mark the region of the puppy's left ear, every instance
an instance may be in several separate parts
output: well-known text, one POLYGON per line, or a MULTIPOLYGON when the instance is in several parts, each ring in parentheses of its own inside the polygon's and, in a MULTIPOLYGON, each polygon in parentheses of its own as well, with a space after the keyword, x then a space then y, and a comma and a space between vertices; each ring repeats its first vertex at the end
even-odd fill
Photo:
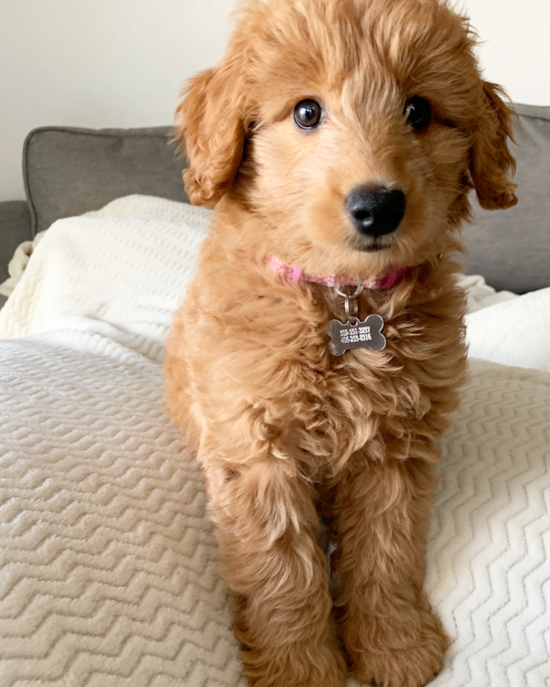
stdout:
POLYGON ((515 161, 508 148, 508 140, 513 141, 513 120, 516 112, 502 100, 505 94, 502 88, 489 82, 482 82, 483 100, 477 128, 473 136, 473 141, 470 152, 470 171, 480 204, 484 209, 507 209, 517 204, 518 200, 515 194, 516 185, 510 180, 516 169, 515 161))
POLYGON ((192 203, 205 206, 214 206, 231 186, 242 159, 246 133, 246 108, 247 96, 242 73, 242 56, 234 49, 229 51, 217 67, 203 72, 190 81, 182 94, 182 99, 176 111, 176 139, 182 139, 190 164, 184 175, 186 189, 192 203))

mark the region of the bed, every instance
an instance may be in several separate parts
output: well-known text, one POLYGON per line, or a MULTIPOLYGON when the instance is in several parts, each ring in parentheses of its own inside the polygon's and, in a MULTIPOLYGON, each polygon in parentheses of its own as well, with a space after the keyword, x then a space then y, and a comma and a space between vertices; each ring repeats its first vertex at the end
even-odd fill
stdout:
MULTIPOLYGON (((185 453, 163 410, 162 346, 174 311, 182 298, 211 214, 188 204, 179 183, 182 161, 175 161, 164 130, 94 132, 48 129, 32 133, 25 147, 27 203, 0 204, 0 239, 5 279, 8 259, 22 240, 32 255, 0 313, 0 684, 4 686, 242 686, 224 587, 217 573, 217 552, 206 514, 202 475, 193 458, 185 453)), ((550 109, 520 106, 517 126, 520 205, 507 213, 476 213, 476 224, 465 232, 470 251, 463 284, 469 295, 470 372, 461 408, 443 442, 444 456, 429 540, 427 590, 453 640, 443 673, 432 683, 437 687, 543 687, 550 682, 550 179, 550 109)))

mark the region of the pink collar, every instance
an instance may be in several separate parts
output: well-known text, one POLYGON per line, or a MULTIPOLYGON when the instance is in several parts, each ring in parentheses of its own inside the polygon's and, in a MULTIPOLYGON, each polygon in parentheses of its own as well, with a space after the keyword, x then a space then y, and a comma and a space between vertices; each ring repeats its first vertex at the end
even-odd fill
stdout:
MULTIPOLYGON (((302 269, 290 266, 283 263, 275 257, 270 257, 268 261, 273 270, 292 283, 303 281, 315 283, 331 287, 344 286, 352 286, 357 285, 357 279, 352 277, 340 277, 335 275, 326 277, 321 277, 304 273, 302 269)), ((374 290, 383 290, 392 288, 401 277, 407 272, 406 268, 391 267, 384 277, 364 282, 364 288, 374 290)))

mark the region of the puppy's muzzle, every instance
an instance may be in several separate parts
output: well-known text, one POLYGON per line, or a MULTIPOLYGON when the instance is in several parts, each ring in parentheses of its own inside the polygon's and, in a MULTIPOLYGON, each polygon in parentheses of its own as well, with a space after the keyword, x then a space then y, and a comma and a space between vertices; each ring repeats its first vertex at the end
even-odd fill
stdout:
POLYGON ((358 232, 366 236, 379 237, 393 232, 397 229, 405 214, 406 206, 406 196, 401 190, 395 189, 390 190, 380 186, 361 186, 354 189, 346 199, 346 206, 349 214, 358 232))

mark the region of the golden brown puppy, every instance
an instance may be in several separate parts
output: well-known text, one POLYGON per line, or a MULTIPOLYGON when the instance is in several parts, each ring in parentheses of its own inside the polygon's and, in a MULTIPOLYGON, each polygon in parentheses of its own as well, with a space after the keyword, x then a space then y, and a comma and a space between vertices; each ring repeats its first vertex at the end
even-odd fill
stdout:
POLYGON ((361 681, 387 687, 415 687, 426 684, 440 669, 448 640, 423 591, 425 540, 440 453, 438 440, 459 400, 457 389, 465 379, 464 298, 455 280, 458 268, 451 256, 460 248, 460 224, 469 217, 468 191, 474 187, 484 208, 508 208, 516 203, 507 139, 512 138, 511 113, 498 87, 482 80, 474 55, 475 38, 466 20, 440 0, 248 0, 241 7, 227 53, 218 66, 197 76, 188 86, 178 110, 180 136, 184 138, 191 165, 184 178, 193 203, 217 207, 213 226, 204 244, 195 278, 169 337, 166 366, 168 409, 204 468, 227 581, 237 596, 236 630, 248 683, 257 687, 342 686, 347 672, 361 681), (383 317, 386 349, 360 347, 335 357, 329 351, 329 321, 348 322, 343 299, 332 287, 307 280, 335 275, 343 281, 385 279, 386 288, 365 288, 358 301, 360 320, 374 313, 383 317), (320 513, 327 519, 336 550, 331 560, 332 587, 326 577, 324 554, 317 542, 320 513), (288 268, 276 271, 268 260, 275 257, 288 268))

